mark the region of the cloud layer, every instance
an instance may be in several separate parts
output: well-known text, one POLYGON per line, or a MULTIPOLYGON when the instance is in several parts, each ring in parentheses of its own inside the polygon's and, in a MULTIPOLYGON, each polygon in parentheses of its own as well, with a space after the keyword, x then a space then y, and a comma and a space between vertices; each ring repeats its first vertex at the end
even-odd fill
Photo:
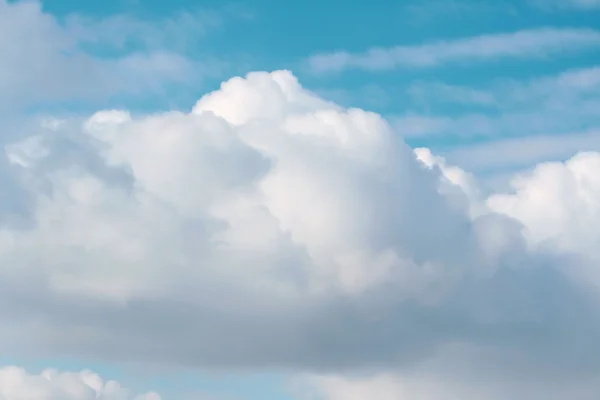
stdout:
MULTIPOLYGON (((587 382, 600 372, 597 309, 595 229, 600 211, 599 154, 581 154, 566 164, 542 165, 533 175, 515 180, 516 193, 490 194, 479 188, 473 177, 423 149, 413 151, 381 116, 358 109, 344 109, 304 89, 289 71, 257 72, 222 83, 220 90, 204 95, 189 113, 173 112, 136 116, 121 110, 98 111, 82 124, 68 120, 45 124, 41 132, 6 146, 0 177, 6 189, 0 203, 0 350, 3 354, 31 352, 214 368, 281 368, 322 373, 385 372, 400 380, 423 368, 441 382, 452 381, 444 372, 449 364, 463 383, 494 376, 544 392, 538 383, 550 378, 567 386, 587 382)), ((491 382, 484 390, 509 395, 514 388, 491 382)), ((339 396, 326 385, 323 390, 334 400, 339 396)), ((420 383, 405 393, 421 394, 420 383)))
POLYGON ((29 373, 24 369, 16 367, 5 367, 0 369, 0 399, 5 400, 161 400, 160 396, 153 392, 135 395, 115 381, 105 381, 98 375, 90 371, 85 370, 80 372, 63 372, 50 369, 42 371, 39 375, 29 373))

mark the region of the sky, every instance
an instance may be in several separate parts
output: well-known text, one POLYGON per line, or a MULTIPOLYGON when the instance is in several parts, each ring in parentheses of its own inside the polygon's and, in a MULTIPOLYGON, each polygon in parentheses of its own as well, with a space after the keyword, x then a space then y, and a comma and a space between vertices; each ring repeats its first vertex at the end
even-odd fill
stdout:
POLYGON ((0 400, 550 400, 597 400, 600 390, 600 91, 600 0, 265 1, 115 0, 0 0, 0 371, 0 400))

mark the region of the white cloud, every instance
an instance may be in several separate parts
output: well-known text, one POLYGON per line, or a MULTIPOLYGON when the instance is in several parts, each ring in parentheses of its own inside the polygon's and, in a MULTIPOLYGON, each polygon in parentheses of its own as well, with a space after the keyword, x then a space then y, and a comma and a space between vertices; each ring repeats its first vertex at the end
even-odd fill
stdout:
POLYGON ((81 15, 73 14, 67 16, 63 28, 70 36, 87 45, 95 45, 108 46, 123 51, 128 47, 140 49, 153 50, 159 49, 184 51, 192 45, 197 45, 204 38, 223 24, 223 17, 219 12, 207 10, 197 10, 195 11, 181 11, 172 16, 156 20, 148 21, 133 18, 127 15, 115 15, 100 19, 96 19, 81 15))
MULTIPOLYGON (((301 88, 288 72, 250 74, 247 79, 235 78, 224 84, 220 90, 201 98, 192 114, 170 113, 133 120, 124 112, 100 112, 86 123, 86 130, 104 151, 100 154, 109 166, 129 168, 135 196, 127 195, 130 189, 118 187, 76 166, 65 165, 47 177, 48 169, 37 172, 35 164, 74 162, 69 160, 59 161, 52 150, 36 150, 30 145, 48 138, 9 147, 9 157, 22 165, 35 165, 25 169, 53 185, 54 197, 38 199, 38 207, 51 207, 42 213, 53 218, 62 214, 62 228, 55 227, 53 220, 39 221, 37 231, 61 229, 61 238, 52 251, 62 248, 59 242, 73 235, 71 240, 87 242, 90 249, 100 246, 125 245, 123 257, 130 253, 121 235, 129 234, 142 240, 165 240, 163 233, 142 227, 146 218, 154 219, 164 211, 172 226, 162 228, 180 230, 179 223, 192 218, 199 226, 197 245, 216 246, 214 257, 238 269, 235 260, 226 261, 231 253, 217 254, 225 249, 243 250, 249 239, 258 240, 257 245, 283 249, 296 247, 312 260, 305 273, 319 285, 325 281, 342 287, 367 284, 378 268, 399 268, 405 255, 384 237, 393 233, 409 240, 410 229, 391 226, 385 208, 403 219, 409 217, 403 209, 392 210, 387 195, 402 189, 423 194, 432 207, 439 207, 440 217, 451 224, 461 211, 445 210, 445 200, 437 196, 434 182, 415 160, 411 150, 395 136, 387 123, 378 115, 355 109, 346 110, 322 100, 301 88), (96 229, 75 233, 83 217, 90 224, 95 222, 96 212, 108 212, 96 229), (241 233, 263 226, 268 236, 238 237, 241 233), (388 225, 381 244, 371 236, 383 226, 388 225), (202 225, 213 224, 212 218, 230 227, 218 229, 202 225), (414 181, 411 174, 431 180, 430 186, 414 181), (103 210, 105 200, 119 208, 103 210), (51 162, 38 157, 50 153, 51 162), (383 174, 383 178, 371 179, 375 174, 383 174), (262 244, 259 239, 276 241, 262 244), (179 215, 184 221, 171 220, 179 215), (348 169, 357 171, 348 175, 348 169), (160 236, 153 239, 148 234, 160 236)), ((131 285, 142 285, 137 271, 132 271, 131 285)), ((412 210, 413 218, 422 213, 437 213, 435 209, 412 210)), ((184 252, 177 257, 192 257, 180 261, 188 264, 195 256, 184 252)), ((420 258, 439 257, 428 251, 420 251, 420 258)), ((239 273, 261 276, 251 269, 239 269, 239 273)), ((19 243, 46 238, 23 237, 19 243)), ((140 268, 155 256, 139 260, 140 268)), ((129 281, 119 274, 119 286, 129 281)), ((150 275, 148 284, 159 284, 150 275)), ((214 272, 227 273, 219 265, 214 272)), ((432 233, 442 238, 447 232, 432 233)), ((176 241, 178 235, 173 231, 170 235, 176 241)), ((173 256, 183 250, 173 248, 173 256)), ((104 269, 101 275, 111 279, 104 269)))
POLYGON ((408 112, 403 115, 389 117, 395 129, 404 137, 408 139, 413 138, 420 138, 434 136, 474 137, 481 136, 491 136, 502 129, 501 121, 496 120, 488 115, 475 113, 453 117, 449 116, 428 115, 412 112, 408 112))
POLYGON ((413 85, 408 91, 415 105, 430 109, 441 103, 450 103, 454 105, 485 106, 485 109, 474 110, 470 107, 469 112, 437 115, 430 113, 425 114, 412 111, 391 118, 399 131, 406 137, 417 137, 449 135, 460 137, 495 136, 524 136, 536 134, 546 134, 581 130, 598 123, 596 110, 600 101, 600 68, 594 67, 568 70, 557 75, 535 78, 526 82, 503 79, 496 81, 484 88, 476 88, 448 85, 441 83, 421 83, 413 85))
POLYGON ((479 186, 475 176, 456 166, 449 165, 443 157, 433 155, 430 149, 424 148, 416 148, 415 151, 418 160, 422 162, 430 169, 437 168, 441 174, 441 182, 440 189, 451 191, 454 186, 458 186, 468 198, 472 217, 476 217, 487 212, 486 208, 482 203, 484 198, 484 194, 479 186), (444 184, 449 184, 453 187, 444 187, 444 184))
POLYGON ((474 16, 478 18, 495 17, 510 17, 516 13, 516 9, 514 5, 510 3, 495 3, 483 0, 423 0, 419 1, 410 0, 403 2, 403 15, 406 24, 422 25, 426 24, 455 23, 463 21, 471 21, 474 16))
POLYGON ((563 134, 545 135, 538 135, 492 140, 478 144, 470 144, 448 150, 445 154, 450 161, 462 167, 472 171, 488 171, 496 169, 507 169, 512 170, 528 168, 537 163, 555 160, 566 160, 580 151, 600 151, 600 132, 592 130, 587 132, 568 132, 563 134))
POLYGON ((493 94, 486 91, 473 88, 447 84, 438 82, 418 82, 411 85, 408 91, 412 98, 417 102, 428 102, 433 95, 437 101, 446 101, 450 103, 456 103, 468 105, 487 106, 492 106, 496 104, 496 100, 493 94))
POLYGON ((507 195, 497 194, 488 199, 488 206, 496 212, 508 215, 521 221, 527 229, 526 236, 531 242, 538 246, 542 244, 561 247, 566 250, 600 257, 600 249, 597 245, 600 241, 600 206, 597 199, 600 194, 600 177, 597 173, 600 169, 600 152, 589 152, 579 154, 565 162, 544 163, 537 165, 533 171, 515 177, 511 183, 516 193, 507 195))
POLYGON ((596 9, 600 8, 600 0, 530 0, 529 3, 535 7, 546 11, 559 10, 563 11, 566 10, 571 9, 587 11, 596 9))
POLYGON ((67 17, 66 22, 57 20, 54 16, 43 11, 41 4, 37 1, 24 1, 10 2, 0 0, 0 112, 10 113, 23 107, 40 106, 48 102, 101 100, 117 94, 136 94, 160 91, 167 84, 196 82, 205 75, 211 72, 209 59, 203 64, 183 57, 183 45, 176 45, 192 33, 199 38, 198 31, 209 25, 194 15, 183 14, 177 19, 166 19, 156 27, 152 23, 125 17, 113 17, 103 20, 93 20, 74 15, 67 17), (100 56, 107 53, 111 56, 100 56))
POLYGON ((308 64, 312 71, 317 73, 334 72, 353 68, 377 71, 399 68, 421 68, 434 67, 442 64, 491 61, 508 58, 531 58, 540 57, 597 47, 600 43, 600 32, 588 29, 571 29, 542 28, 531 30, 526 30, 509 33, 499 33, 419 45, 407 45, 388 48, 373 48, 363 53, 350 53, 343 51, 315 55, 308 59, 308 64))
MULTIPOLYGON (((582 277, 589 281, 587 248, 550 248, 530 246, 521 231, 529 222, 472 207, 474 202, 486 202, 473 177, 422 149, 415 153, 380 115, 357 109, 345 109, 303 89, 291 72, 258 72, 224 82, 220 89, 201 98, 190 113, 172 112, 135 116, 126 111, 106 110, 94 114, 83 125, 69 120, 46 122, 40 133, 6 147, 7 158, 0 168, 0 181, 5 189, 0 204, 0 349, 3 354, 76 354, 112 360, 200 366, 205 368, 280 367, 314 371, 381 370, 408 371, 457 343, 465 343, 465 358, 455 357, 470 366, 464 377, 488 364, 468 352, 480 347, 497 358, 482 357, 508 380, 515 364, 528 386, 555 375, 557 366, 578 372, 580 357, 588 360, 582 374, 565 374, 565 386, 599 372, 596 339, 600 320, 588 311, 597 301, 578 296, 582 277)), ((580 193, 593 197, 592 186, 580 193)))
MULTIPOLYGON (((530 167, 538 162, 567 159, 579 151, 600 151, 600 139, 596 128, 600 122, 596 111, 600 102, 600 70, 596 68, 583 68, 564 71, 557 75, 536 78, 526 82, 503 80, 491 83, 484 88, 461 88, 458 92, 471 91, 494 101, 475 111, 471 106, 463 112, 456 112, 452 114, 431 112, 425 113, 410 111, 402 115, 390 117, 395 129, 405 137, 426 144, 449 143, 449 137, 457 144, 435 149, 444 153, 450 161, 471 171, 479 172, 489 172, 500 169, 511 170, 530 167)), ((438 84, 428 84, 422 83, 410 90, 418 104, 428 110, 437 108, 441 103, 444 108, 449 101, 454 106, 463 106, 463 99, 457 99, 438 84)))
POLYGON ((461 105, 480 105, 506 112, 514 112, 523 108, 542 107, 547 107, 549 111, 558 112, 569 105, 568 112, 576 106, 581 107, 584 99, 592 100, 600 94, 600 68, 596 67, 565 70, 556 75, 536 77, 525 82, 506 78, 495 80, 481 88, 474 87, 450 85, 439 82, 418 82, 411 85, 408 92, 414 102, 430 106, 435 105, 436 102, 452 103, 461 105), (574 106, 573 101, 578 101, 574 106))
POLYGON ((144 394, 135 395, 125 388, 118 382, 113 380, 105 381, 98 375, 86 369, 80 372, 64 372, 51 369, 44 370, 39 374, 31 374, 21 368, 11 366, 0 368, 0 399, 5 400, 162 400, 157 393, 151 392, 144 394))

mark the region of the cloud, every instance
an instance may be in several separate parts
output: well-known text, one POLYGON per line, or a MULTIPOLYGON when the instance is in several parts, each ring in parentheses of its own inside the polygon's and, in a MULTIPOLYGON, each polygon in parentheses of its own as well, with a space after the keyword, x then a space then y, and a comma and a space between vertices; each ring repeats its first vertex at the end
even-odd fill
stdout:
POLYGON ((550 108, 556 112, 575 101, 579 101, 596 97, 600 91, 600 68, 595 67, 572 69, 560 72, 559 74, 536 77, 527 81, 522 81, 510 79, 497 79, 483 87, 475 87, 452 85, 439 82, 419 82, 412 84, 407 91, 413 101, 430 106, 435 106, 436 102, 485 106, 505 112, 513 112, 524 107, 541 106, 550 108))
POLYGON ((157 393, 151 392, 144 394, 134 395, 115 380, 105 381, 98 375, 88 370, 78 372, 63 372, 52 369, 43 370, 39 375, 29 373, 21 368, 12 366, 0 368, 0 399, 5 400, 94 400, 100 399, 105 400, 162 400, 157 393))
POLYGON ((448 157, 450 161, 472 171, 481 172, 487 170, 525 168, 539 162, 554 160, 565 160, 581 150, 598 150, 599 139, 595 128, 600 121, 595 111, 600 103, 600 69, 593 67, 568 70, 557 75, 539 77, 528 81, 499 80, 480 88, 460 87, 449 91, 443 84, 422 82, 411 87, 409 91, 414 99, 415 109, 425 109, 429 112, 409 111, 401 115, 389 117, 397 132, 421 145, 433 144, 448 157), (447 105, 454 106, 453 112, 448 114, 447 105), (440 141, 454 144, 439 147, 440 141), (475 99, 490 101, 482 102, 475 99))
POLYGON ((595 203, 597 194, 600 190, 600 180, 596 174, 600 166, 600 155, 597 151, 578 154, 564 163, 556 162, 539 164, 530 172, 516 177, 511 181, 515 194, 504 195, 498 194, 488 198, 488 206, 496 212, 508 215, 522 222, 526 229, 525 234, 529 241, 537 245, 547 242, 553 246, 558 246, 566 250, 600 257, 600 253, 597 244, 600 239, 600 232, 595 228, 599 218, 598 207, 595 203))
POLYGON ((183 39, 193 33, 198 38, 198 32, 211 27, 206 21, 192 14, 182 14, 175 19, 166 19, 156 24, 123 16, 116 16, 95 20, 76 15, 71 15, 60 21, 52 15, 44 12, 40 3, 36 1, 9 2, 0 0, 0 93, 11 95, 0 96, 0 111, 9 114, 17 110, 43 106, 49 102, 54 105, 69 101, 89 101, 106 99, 116 95, 138 95, 142 93, 157 93, 169 85, 196 82, 211 71, 210 60, 200 63, 185 57, 183 39))
POLYGON ((537 58, 596 47, 600 44, 600 33, 590 29, 574 29, 541 28, 508 33, 499 33, 411 46, 406 45, 389 48, 373 48, 363 53, 350 53, 342 51, 314 55, 307 60, 310 69, 316 73, 338 72, 348 69, 360 69, 374 71, 390 70, 400 68, 430 68, 445 64, 455 64, 491 61, 509 58, 537 58))
POLYGON ((568 9, 581 10, 587 11, 596 9, 600 8, 600 0, 530 0, 529 3, 535 7, 546 11, 559 10, 563 11, 568 9))
POLYGON ((223 15, 218 12, 209 10, 197 10, 195 11, 181 11, 171 16, 151 21, 137 19, 125 14, 98 19, 76 14, 72 14, 67 16, 63 25, 68 34, 87 46, 97 45, 125 51, 129 48, 151 50, 176 50, 183 53, 192 45, 198 45, 201 40, 223 25, 223 15))
POLYGON ((438 169, 442 176, 440 189, 444 189, 444 184, 446 184, 446 190, 451 192, 457 185, 468 198, 472 217, 476 217, 487 212, 482 203, 484 198, 484 194, 474 175, 458 167, 448 164, 446 160, 442 157, 433 155, 430 149, 424 148, 416 148, 414 151, 418 160, 422 162, 425 166, 431 169, 438 169))
POLYGON ((465 87, 437 82, 420 82, 412 85, 408 90, 410 96, 416 101, 431 101, 432 94, 435 94, 435 99, 452 103, 483 106, 492 106, 496 104, 496 100, 493 94, 486 91, 473 88, 465 87))
POLYGON ((410 0, 403 3, 406 23, 411 24, 438 24, 450 21, 455 23, 457 20, 472 21, 473 16, 480 18, 491 17, 501 15, 504 17, 513 15, 517 12, 515 6, 509 3, 493 3, 488 1, 474 0, 436 0, 412 1, 410 0))
POLYGON ((487 141, 480 144, 471 144, 453 148, 445 153, 446 157, 452 162, 470 170, 482 172, 503 169, 516 170, 530 167, 537 163, 553 160, 566 160, 582 150, 591 151, 600 151, 600 132, 592 130, 587 132, 569 132, 564 134, 544 135, 536 135, 487 141))
MULTIPOLYGON (((486 364, 509 383, 518 377, 530 385, 560 376, 567 386, 599 373, 597 335, 600 329, 595 291, 587 292, 595 254, 587 248, 536 246, 524 232, 530 221, 518 214, 490 207, 474 178, 423 149, 414 152, 380 115, 331 103, 303 88, 289 71, 255 72, 223 83, 218 90, 204 95, 189 113, 171 112, 135 116, 124 110, 100 110, 81 124, 76 121, 49 121, 26 139, 8 145, 0 179, 5 189, 0 212, 0 347, 1 354, 64 354, 123 362, 131 361, 219 369, 282 369, 318 373, 383 372, 403 375, 461 345, 451 360, 465 364, 465 381, 486 364)), ((574 195, 592 199, 596 192, 592 181, 582 180, 574 195)), ((591 157, 583 161, 590 172, 599 168, 591 157)), ((589 202, 591 214, 600 202, 589 202)))
POLYGON ((448 116, 428 115, 412 112, 408 112, 403 115, 397 116, 391 116, 390 120, 393 124, 396 130, 404 137, 408 139, 413 138, 419 138, 447 136, 457 137, 484 136, 491 136, 500 129, 499 124, 495 124, 494 119, 484 114, 479 114, 473 113, 454 117, 448 116))
MULTIPOLYGON (((526 382, 519 382, 513 381, 500 383, 492 377, 488 376, 465 380, 459 374, 442 371, 432 372, 431 369, 422 368, 418 371, 409 375, 400 375, 391 373, 365 377, 347 377, 331 375, 311 377, 303 383, 300 399, 346 400, 359 400, 369 398, 377 398, 383 400, 409 399, 414 400, 476 400, 481 399, 502 400, 507 398, 541 400, 558 400, 574 398, 585 400, 591 400, 595 399, 600 388, 597 381, 591 380, 584 382, 579 382, 575 385, 566 385, 550 381, 535 385, 531 385, 526 382)), ((444 367, 448 369, 455 368, 451 363, 444 364, 438 362, 437 368, 444 367)))
POLYGON ((482 88, 449 85, 437 82, 422 82, 411 85, 408 90, 414 109, 428 109, 427 113, 415 111, 408 111, 403 114, 390 117, 397 130, 406 138, 416 138, 450 136, 457 138, 494 137, 509 137, 550 134, 586 130, 598 123, 596 110, 600 100, 600 68, 593 67, 568 70, 557 75, 538 77, 525 82, 505 79, 497 80, 482 88), (442 109, 446 112, 437 114, 434 111, 440 109, 440 104, 443 108, 448 105, 461 108, 457 111, 449 114, 446 107, 442 109))
MULTIPOLYGON (((445 345, 414 367, 400 371, 391 370, 384 372, 353 374, 312 374, 298 379, 294 386, 299 399, 348 400, 368 398, 430 400, 474 400, 481 399, 500 400, 508 398, 542 400, 595 399, 600 389, 597 370, 590 367, 591 358, 584 357, 579 359, 580 364, 563 365, 550 355, 543 364, 537 364, 538 372, 533 372, 527 359, 532 347, 517 350, 503 347, 477 346, 462 342, 445 345)), ((598 231, 600 181, 597 174, 600 169, 600 152, 579 153, 564 163, 556 162, 539 164, 532 171, 517 175, 512 181, 513 193, 493 194, 486 200, 488 209, 515 219, 523 224, 525 238, 530 249, 551 248, 586 256, 589 262, 571 266, 568 275, 583 277, 590 285, 586 288, 581 287, 577 297, 588 291, 596 298, 600 280, 597 267, 600 256, 597 244, 600 239, 598 231)), ((427 149, 416 149, 419 158, 431 168, 438 167, 449 181, 470 192, 474 183, 471 176, 456 167, 448 167, 444 160, 433 156, 427 149)), ((548 291, 547 302, 555 293, 547 285, 547 277, 537 276, 530 289, 548 291)), ((583 349, 575 339, 564 336, 560 341, 573 353, 569 358, 583 349)), ((576 324, 593 315, 597 315, 598 309, 594 307, 574 316, 571 323, 576 324)), ((515 302, 513 312, 528 302, 521 298, 515 302)), ((538 340, 547 340, 543 333, 539 332, 538 340)), ((473 199, 475 204, 481 197, 479 192, 473 199)), ((587 348, 596 354, 595 345, 587 348)), ((550 305, 547 310, 554 309, 555 305, 550 305)))

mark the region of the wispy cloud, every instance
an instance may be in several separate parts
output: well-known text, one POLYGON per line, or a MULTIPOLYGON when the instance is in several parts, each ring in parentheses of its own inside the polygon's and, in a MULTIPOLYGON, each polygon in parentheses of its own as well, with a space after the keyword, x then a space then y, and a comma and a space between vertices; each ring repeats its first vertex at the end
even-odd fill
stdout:
POLYGON ((417 25, 422 24, 439 24, 442 20, 449 24, 458 20, 467 21, 471 19, 475 16, 478 18, 485 17, 497 17, 501 15, 505 17, 517 14, 517 8, 508 2, 492 2, 484 0, 407 0, 401 3, 405 3, 404 12, 408 23, 417 25))
POLYGON ((529 3, 535 7, 546 11, 570 9, 587 10, 600 9, 600 0, 530 0, 529 3))
POLYGON ((399 116, 390 118, 397 132, 406 138, 419 138, 433 136, 450 135, 456 137, 488 136, 501 129, 498 122, 494 118, 484 114, 469 114, 457 116, 422 114, 411 112, 399 116))
POLYGON ((600 151, 600 118, 597 111, 600 106, 600 68, 593 67, 565 71, 557 75, 536 78, 529 81, 501 80, 482 88, 456 87, 454 92, 463 94, 458 96, 441 83, 420 83, 408 91, 418 100, 420 112, 410 111, 391 119, 396 131, 410 141, 435 148, 451 162, 468 170, 491 177, 504 185, 509 176, 505 173, 529 167, 537 163, 554 160, 565 160, 580 151, 600 151), (482 104, 475 101, 465 104, 467 99, 489 99, 482 104), (451 103, 453 112, 447 112, 447 103, 451 103), (456 111, 457 105, 462 112, 456 111))
POLYGON ((440 82, 419 82, 411 85, 408 91, 411 96, 415 101, 419 102, 423 101, 427 102, 431 92, 435 93, 437 101, 484 106, 490 106, 495 104, 496 100, 492 93, 474 88, 448 84, 440 82))
POLYGON ((441 83, 422 83, 414 85, 408 91, 415 101, 415 110, 391 118, 398 132, 408 138, 417 138, 447 136, 469 138, 486 136, 491 137, 510 137, 569 132, 586 130, 598 125, 600 121, 597 111, 600 104, 600 68, 595 67, 567 71, 557 75, 537 78, 527 82, 500 80, 485 88, 476 88, 446 85, 441 83), (468 107, 465 113, 436 113, 415 111, 418 107, 428 110, 447 103, 468 107), (474 110, 473 105, 480 107, 474 110))
POLYGON ((167 17, 157 21, 149 21, 133 18, 124 14, 111 16, 101 19, 95 19, 85 16, 74 14, 67 17, 64 29, 81 43, 109 45, 118 48, 124 48, 128 46, 134 46, 154 49, 158 48, 181 49, 191 45, 196 45, 209 33, 222 25, 223 19, 220 13, 210 10, 198 10, 191 12, 180 12, 175 15, 167 17))
POLYGON ((583 132, 576 132, 560 135, 538 135, 496 140, 474 145, 468 145, 452 149, 444 154, 447 159, 456 164, 471 171, 484 172, 499 170, 527 168, 537 163, 552 160, 565 160, 583 149, 590 151, 600 151, 600 130, 594 130, 583 132))
POLYGON ((156 23, 123 15, 116 15, 99 19, 95 19, 72 14, 61 20, 44 11, 40 3, 35 1, 8 2, 0 0, 0 112, 4 109, 36 106, 45 102, 82 101, 106 99, 116 95, 138 95, 151 92, 156 93, 171 85, 190 86, 220 68, 220 63, 207 56, 201 60, 189 57, 185 50, 191 41, 198 42, 210 30, 216 28, 221 22, 217 15, 208 12, 182 13, 172 17, 166 17, 156 23))
POLYGON ((575 51, 600 45, 600 32, 592 29, 569 29, 542 28, 508 33, 491 34, 448 41, 441 41, 418 45, 399 46, 388 48, 374 47, 362 53, 352 53, 344 51, 339 51, 314 55, 307 60, 310 69, 316 73, 337 72, 351 68, 375 71, 399 68, 424 68, 453 63, 480 62, 508 58, 522 58, 543 57, 555 54, 575 51))

